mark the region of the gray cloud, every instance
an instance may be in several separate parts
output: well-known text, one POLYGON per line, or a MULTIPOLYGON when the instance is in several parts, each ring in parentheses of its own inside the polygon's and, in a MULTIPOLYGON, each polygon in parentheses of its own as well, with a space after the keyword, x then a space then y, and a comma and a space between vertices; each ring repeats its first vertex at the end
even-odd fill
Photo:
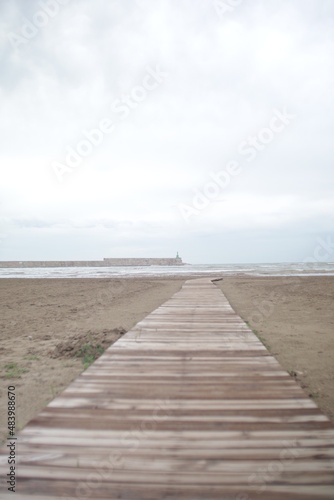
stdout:
POLYGON ((205 262, 267 260, 302 260, 318 233, 331 232, 333 225, 333 152, 334 98, 332 93, 334 40, 334 5, 330 2, 315 0, 258 0, 244 2, 221 18, 216 13, 213 2, 180 0, 64 1, 52 0, 58 13, 45 19, 45 26, 36 28, 33 36, 14 47, 12 33, 21 37, 27 23, 35 23, 44 0, 0 2, 0 50, 2 61, 0 80, 1 115, 0 126, 1 147, 0 152, 1 184, 0 188, 1 234, 0 259, 21 258, 96 258, 110 254, 110 244, 115 241, 112 254, 134 255, 140 248, 141 254, 174 253, 175 246, 188 261, 205 262), (203 192, 212 172, 220 172, 231 160, 240 162, 242 170, 207 206, 188 222, 183 219, 179 207, 192 202, 195 190, 203 192), (75 150, 87 131, 95 130, 105 117, 116 125, 113 131, 59 183, 52 168, 52 162, 65 162, 68 149, 75 150), (274 112, 285 108, 296 118, 260 150, 252 161, 240 153, 240 144, 258 137, 269 124, 274 112), (133 99, 147 74, 147 68, 158 67, 169 75, 140 102, 133 99), (128 116, 124 120, 111 104, 127 101, 128 116), (77 237, 86 248, 82 256, 82 247, 76 244, 77 237), (93 245, 92 230, 96 238, 93 245))

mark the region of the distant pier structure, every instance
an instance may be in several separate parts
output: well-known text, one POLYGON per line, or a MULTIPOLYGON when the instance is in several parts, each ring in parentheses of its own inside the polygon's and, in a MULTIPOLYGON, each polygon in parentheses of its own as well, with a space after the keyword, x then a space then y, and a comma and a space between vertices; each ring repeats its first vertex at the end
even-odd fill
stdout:
POLYGON ((134 266, 171 266, 184 265, 178 253, 175 258, 104 258, 103 260, 91 261, 0 261, 0 268, 35 268, 58 267, 114 267, 121 266, 119 267, 134 266))

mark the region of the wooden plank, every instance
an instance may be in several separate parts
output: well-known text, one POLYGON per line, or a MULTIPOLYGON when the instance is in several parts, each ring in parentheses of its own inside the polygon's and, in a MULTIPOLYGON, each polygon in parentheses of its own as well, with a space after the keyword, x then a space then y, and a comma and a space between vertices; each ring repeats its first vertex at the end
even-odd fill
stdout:
MULTIPOLYGON (((18 478, 16 498, 23 499, 30 497, 51 500, 58 498, 80 498, 144 500, 170 499, 269 500, 303 500, 334 498, 334 427, 272 356, 231 307, 222 293, 208 278, 188 280, 179 292, 139 323, 112 346, 85 372, 28 424, 18 437, 18 478)), ((0 475, 7 473, 7 449, 0 453, 0 475)), ((12 498, 6 489, 1 482, 1 498, 12 498)))

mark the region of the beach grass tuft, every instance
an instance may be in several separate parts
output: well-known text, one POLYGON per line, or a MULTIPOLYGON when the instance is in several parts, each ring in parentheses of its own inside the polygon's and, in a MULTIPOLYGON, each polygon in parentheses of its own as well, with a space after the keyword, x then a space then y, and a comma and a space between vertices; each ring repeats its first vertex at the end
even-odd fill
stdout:
POLYGON ((31 355, 29 355, 24 357, 23 359, 25 360, 34 361, 38 361, 39 359, 39 357, 35 354, 31 355))
POLYGON ((20 378, 21 375, 28 372, 29 370, 26 368, 20 368, 17 363, 13 362, 9 363, 5 366, 6 371, 5 376, 5 377, 9 379, 14 378, 20 378))
POLYGON ((82 359, 83 366, 85 371, 104 351, 103 347, 99 344, 95 344, 92 342, 87 342, 83 344, 82 345, 75 356, 78 357, 82 359))

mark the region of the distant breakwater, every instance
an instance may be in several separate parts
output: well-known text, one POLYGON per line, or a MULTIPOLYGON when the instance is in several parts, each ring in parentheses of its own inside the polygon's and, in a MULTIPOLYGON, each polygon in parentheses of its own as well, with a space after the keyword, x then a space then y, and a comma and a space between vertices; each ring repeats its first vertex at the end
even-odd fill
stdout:
POLYGON ((176 258, 105 258, 100 261, 25 261, 0 261, 0 268, 40 268, 53 267, 51 268, 60 267, 114 267, 118 266, 122 267, 129 266, 170 266, 183 265, 182 259, 178 257, 176 258))

